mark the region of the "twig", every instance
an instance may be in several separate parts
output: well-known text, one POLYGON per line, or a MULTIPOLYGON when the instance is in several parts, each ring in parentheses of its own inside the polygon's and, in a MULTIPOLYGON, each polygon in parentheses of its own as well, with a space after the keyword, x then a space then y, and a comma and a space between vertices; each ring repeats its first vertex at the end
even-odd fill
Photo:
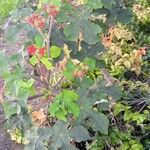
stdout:
POLYGON ((145 103, 139 111, 140 113, 147 105, 147 103, 145 103))
MULTIPOLYGON (((50 58, 50 46, 51 34, 54 20, 53 16, 51 15, 50 19, 49 28, 48 36, 47 43, 47 48, 48 58, 50 58)), ((50 71, 48 71, 48 73, 47 80, 49 84, 50 76, 50 71)))
POLYGON ((63 75, 60 79, 53 87, 54 89, 64 78, 64 77, 63 75))
POLYGON ((40 62, 37 58, 37 63, 39 68, 40 74, 40 78, 42 76, 43 78, 43 73, 40 62))
MULTIPOLYGON (((28 101, 39 98, 44 96, 44 94, 37 94, 37 95, 29 97, 27 100, 28 101)), ((5 100, 8 102, 12 102, 13 103, 18 102, 18 100, 5 100)))
POLYGON ((47 48, 48 58, 50 58, 50 42, 52 29, 54 20, 53 16, 51 15, 50 19, 49 28, 47 42, 47 48))
MULTIPOLYGON (((30 74, 30 76, 38 82, 45 86, 47 89, 49 87, 48 83, 44 80, 46 79, 42 80, 41 79, 41 78, 37 78, 30 74)), ((40 63, 38 61, 38 65, 41 73, 40 77, 43 75, 43 74, 40 63)), ((31 64, 29 64, 31 63, 27 61, 30 66, 33 67, 33 70, 34 68, 37 72, 37 69, 31 64)))
POLYGON ((27 99, 28 101, 39 98, 45 95, 43 94, 38 94, 34 96, 32 96, 27 99))
POLYGON ((30 74, 31 77, 36 81, 42 84, 44 83, 39 79, 41 78, 38 78, 30 74))

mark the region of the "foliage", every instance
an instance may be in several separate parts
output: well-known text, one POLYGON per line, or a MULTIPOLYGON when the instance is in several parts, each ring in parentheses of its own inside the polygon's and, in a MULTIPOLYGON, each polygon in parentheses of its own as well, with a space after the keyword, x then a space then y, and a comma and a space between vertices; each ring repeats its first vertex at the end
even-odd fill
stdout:
POLYGON ((67 121, 66 117, 68 113, 72 113, 75 117, 78 117, 80 113, 79 108, 79 107, 76 103, 77 99, 78 101, 78 96, 75 92, 67 90, 62 91, 59 95, 56 96, 56 97, 53 104, 50 106, 49 111, 52 116, 58 118, 60 120, 62 120, 67 121))
POLYGON ((136 74, 140 74, 143 61, 142 59, 145 54, 146 56, 147 50, 147 48, 146 47, 136 48, 139 46, 135 45, 128 45, 128 42, 130 42, 135 39, 132 33, 132 32, 129 31, 121 27, 113 27, 115 28, 110 28, 108 34, 110 35, 108 36, 103 38, 103 43, 105 46, 105 47, 109 49, 103 56, 104 59, 108 67, 109 66, 111 69, 111 74, 115 76, 119 75, 122 76, 125 72, 126 70, 135 71, 136 74))
POLYGON ((3 23, 6 18, 10 15, 9 13, 16 8, 19 3, 19 0, 8 0, 4 1, 1 1, 0 4, 1 9, 0 10, 0 19, 1 25, 3 23))
POLYGON ((139 81, 141 76, 147 80, 149 75, 148 70, 149 53, 148 48, 137 44, 134 34, 127 27, 131 25, 129 23, 132 18, 132 13, 131 8, 124 7, 124 4, 117 0, 98 0, 94 1, 88 0, 78 0, 74 2, 57 0, 41 0, 38 4, 33 6, 28 1, 25 8, 19 8, 14 11, 11 17, 14 24, 5 32, 5 38, 11 43, 16 43, 20 40, 19 36, 22 31, 26 31, 26 38, 22 46, 23 50, 12 56, 6 56, 5 51, 0 51, 0 74, 4 80, 4 89, 5 96, 1 102, 5 113, 6 122, 12 139, 25 145, 25 150, 40 150, 48 149, 55 150, 60 149, 69 150, 78 148, 77 143, 84 142, 89 149, 116 149, 121 150, 132 149, 143 150, 143 146, 148 147, 147 135, 149 118, 148 109, 149 111, 149 85, 140 81, 135 82, 130 80, 133 76, 127 73, 133 73, 139 81), (33 99, 37 101, 40 106, 37 110, 30 107, 33 99))

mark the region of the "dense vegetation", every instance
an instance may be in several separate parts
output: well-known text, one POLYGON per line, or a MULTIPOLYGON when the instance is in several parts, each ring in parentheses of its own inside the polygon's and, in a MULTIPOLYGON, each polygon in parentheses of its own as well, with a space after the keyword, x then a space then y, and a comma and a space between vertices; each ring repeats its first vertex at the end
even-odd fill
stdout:
POLYGON ((19 0, 7 0, 3 1, 1 0, 0 3, 0 9, 1 7, 0 12, 0 25, 5 22, 3 21, 8 17, 10 12, 16 8, 19 3, 19 0))
MULTIPOLYGON (((22 49, 12 56, 7 56, 5 51, 0 50, 0 74, 4 80, 3 97, 1 101, 5 114, 7 128, 12 140, 22 144, 26 150, 43 150, 47 149, 54 150, 72 150, 76 149, 87 150, 149 150, 150 146, 150 118, 149 114, 150 92, 150 13, 150 0, 127 1, 111 0, 78 0, 74 1, 68 0, 40 0, 38 1, 23 1, 15 8, 16 4, 12 3, 14 11, 10 13, 12 24, 5 32, 5 39, 11 43, 18 43, 20 40, 20 33, 25 33, 25 39, 22 45, 22 49)), ((13 9, 8 8, 9 12, 13 9)))

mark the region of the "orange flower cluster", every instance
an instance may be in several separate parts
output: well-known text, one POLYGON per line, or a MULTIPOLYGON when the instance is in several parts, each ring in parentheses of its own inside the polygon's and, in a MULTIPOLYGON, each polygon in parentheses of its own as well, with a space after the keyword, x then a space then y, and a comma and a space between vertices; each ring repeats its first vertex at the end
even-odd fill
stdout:
POLYGON ((42 29, 45 25, 45 19, 41 16, 37 14, 32 14, 31 16, 27 17, 26 22, 27 20, 27 24, 28 23, 34 27, 38 29, 42 29))

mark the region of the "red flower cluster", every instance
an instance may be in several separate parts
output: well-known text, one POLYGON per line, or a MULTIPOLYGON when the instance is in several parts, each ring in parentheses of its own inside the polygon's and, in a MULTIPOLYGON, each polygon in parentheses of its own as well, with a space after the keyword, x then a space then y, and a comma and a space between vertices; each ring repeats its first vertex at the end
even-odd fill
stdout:
POLYGON ((53 16, 54 17, 59 13, 59 9, 58 6, 49 4, 48 6, 48 4, 44 6, 44 10, 50 15, 48 16, 53 16))
POLYGON ((39 48, 39 54, 42 56, 44 56, 46 51, 46 48, 44 46, 43 48, 39 48))
POLYGON ((45 47, 39 48, 38 49, 35 45, 31 45, 28 47, 27 48, 29 55, 33 55, 38 54, 41 56, 44 56, 46 51, 46 48, 45 47))
POLYGON ((27 19, 27 23, 28 23, 36 28, 39 28, 40 29, 44 27, 45 25, 45 19, 41 16, 37 14, 32 14, 31 16, 27 17, 26 21, 27 19))
POLYGON ((28 52, 30 55, 34 55, 37 49, 36 49, 35 45, 29 45, 31 46, 27 47, 28 52))

